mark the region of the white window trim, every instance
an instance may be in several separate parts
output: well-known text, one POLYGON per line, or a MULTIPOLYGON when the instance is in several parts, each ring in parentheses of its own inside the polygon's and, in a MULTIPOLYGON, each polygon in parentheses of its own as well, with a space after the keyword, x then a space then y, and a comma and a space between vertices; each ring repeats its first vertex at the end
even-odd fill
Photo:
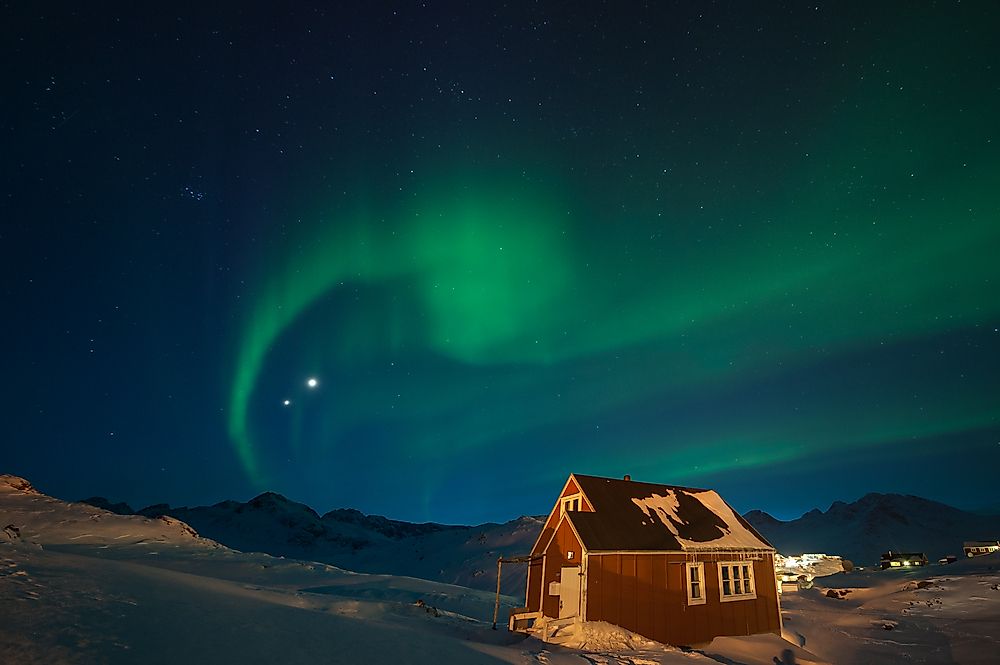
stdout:
POLYGON ((706 589, 704 569, 704 563, 687 563, 685 569, 686 578, 685 583, 687 595, 687 605, 701 605, 706 603, 706 589), (699 570, 698 578, 701 589, 701 595, 699 599, 692 596, 691 581, 691 574, 690 572, 693 567, 699 570))
POLYGON ((582 493, 577 493, 560 498, 560 516, 564 515, 569 512, 568 508, 575 500, 576 504, 575 512, 579 512, 582 508, 582 493))
MULTIPOLYGON (((754 578, 753 564, 749 561, 721 561, 717 563, 717 568, 720 602, 730 602, 756 599, 756 582, 754 578), (723 580, 722 570, 724 566, 748 566, 749 579, 751 586, 751 591, 747 593, 724 595, 723 580)), ((734 581, 731 576, 730 585, 734 581)))

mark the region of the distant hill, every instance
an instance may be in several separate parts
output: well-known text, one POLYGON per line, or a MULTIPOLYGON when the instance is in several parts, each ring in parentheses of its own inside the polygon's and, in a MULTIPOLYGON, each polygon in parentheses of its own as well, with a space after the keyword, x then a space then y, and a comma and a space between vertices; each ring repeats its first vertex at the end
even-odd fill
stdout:
POLYGON ((121 515, 132 515, 137 513, 126 502, 114 503, 103 497, 96 496, 81 500, 77 503, 83 503, 106 510, 113 513, 121 515))
POLYGON ((910 495, 870 493, 852 503, 834 502, 826 512, 815 509, 794 520, 781 521, 760 510, 750 511, 743 516, 783 554, 796 554, 811 552, 839 555, 860 566, 875 565, 885 550, 924 552, 932 561, 947 555, 962 556, 962 543, 967 540, 996 539, 1000 536, 1000 517, 971 513, 937 502, 910 495))
MULTIPOLYGON (((247 502, 227 501, 204 507, 171 507, 165 504, 153 505, 133 513, 153 518, 167 515, 186 522, 201 535, 239 550, 329 563, 352 571, 416 577, 492 591, 496 584, 496 561, 499 556, 527 555, 541 530, 543 517, 521 517, 503 524, 490 523, 474 526, 458 526, 430 523, 416 524, 363 513, 353 509, 336 509, 321 516, 309 507, 272 492, 267 492, 247 502)), ((524 595, 526 569, 522 564, 503 567, 502 592, 516 596, 524 595)), ((113 503, 102 497, 92 497, 81 501, 123 515, 133 511, 124 503, 113 503)))

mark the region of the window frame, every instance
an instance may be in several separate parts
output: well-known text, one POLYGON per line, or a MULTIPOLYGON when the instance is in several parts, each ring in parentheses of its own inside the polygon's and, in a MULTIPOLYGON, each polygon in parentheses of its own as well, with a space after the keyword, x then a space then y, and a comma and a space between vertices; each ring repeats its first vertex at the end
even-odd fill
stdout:
POLYGON ((685 585, 687 596, 687 605, 705 605, 707 601, 706 592, 704 566, 704 562, 688 562, 685 567, 685 585), (695 598, 692 593, 692 570, 698 570, 698 578, 697 583, 700 587, 700 597, 695 598))
POLYGON ((718 561, 717 566, 720 602, 730 602, 756 599, 756 584, 752 561, 718 561), (734 592, 737 582, 744 590, 738 594, 734 592), (728 582, 730 586, 730 593, 725 593, 725 586, 728 582), (745 582, 749 582, 750 591, 745 591, 745 582), (726 569, 727 574, 725 576, 723 570, 726 569))
POLYGON ((568 512, 580 512, 582 508, 582 493, 579 492, 560 498, 560 516, 564 516, 568 512))

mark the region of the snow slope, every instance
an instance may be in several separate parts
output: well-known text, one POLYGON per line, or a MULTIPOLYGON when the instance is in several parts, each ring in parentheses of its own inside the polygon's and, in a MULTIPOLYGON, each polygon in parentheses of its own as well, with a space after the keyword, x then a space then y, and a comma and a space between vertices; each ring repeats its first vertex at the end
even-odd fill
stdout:
POLYGON ((85 504, 66 503, 38 493, 23 479, 0 475, 0 550, 0 663, 57 664, 177 663, 299 665, 351 663, 382 664, 428 663, 664 665, 726 663, 770 665, 789 645, 772 636, 724 641, 701 652, 685 652, 648 642, 619 629, 582 626, 581 631, 603 635, 602 641, 562 645, 489 629, 494 597, 488 592, 401 576, 358 574, 323 564, 242 553, 202 537, 180 520, 117 515, 85 504))
MULTIPOLYGON (((338 509, 321 516, 306 505, 292 501, 276 493, 267 492, 247 502, 225 501, 212 506, 188 508, 159 505, 143 509, 138 513, 152 517, 170 515, 189 524, 200 533, 236 549, 325 562, 356 571, 412 576, 487 590, 495 589, 496 561, 499 556, 514 556, 528 553, 541 530, 542 518, 522 517, 503 524, 485 524, 471 527, 433 524, 413 524, 365 514, 353 509, 338 509)), ((512 595, 524 595, 526 569, 522 566, 508 566, 503 569, 502 591, 512 595)), ((112 504, 102 497, 92 497, 85 502, 122 514, 133 512, 126 504, 112 504)))
POLYGON ((834 662, 885 665, 906 662, 918 664, 959 663, 971 665, 1000 663, 1000 555, 990 555, 946 565, 932 565, 924 568, 862 571, 815 578, 815 588, 799 591, 793 584, 783 586, 782 609, 785 637, 834 662))

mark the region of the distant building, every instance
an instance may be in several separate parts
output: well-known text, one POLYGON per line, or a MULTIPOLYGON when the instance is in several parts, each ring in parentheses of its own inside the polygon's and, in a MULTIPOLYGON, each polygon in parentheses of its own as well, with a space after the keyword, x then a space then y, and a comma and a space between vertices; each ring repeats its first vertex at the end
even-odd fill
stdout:
POLYGON ((714 491, 613 479, 572 474, 566 482, 531 553, 526 590, 526 608, 512 616, 511 625, 522 626, 530 619, 547 626, 586 621, 606 621, 663 643, 685 646, 706 643, 718 636, 738 636, 765 633, 780 634, 781 622, 774 562, 775 549, 714 491))
POLYGON ((972 557, 984 555, 1000 551, 1000 541, 966 541, 963 545, 963 549, 967 557, 972 557))
POLYGON ((880 566, 882 569, 911 567, 918 566, 924 566, 928 564, 928 560, 925 554, 920 552, 894 552, 890 550, 882 555, 880 566))

